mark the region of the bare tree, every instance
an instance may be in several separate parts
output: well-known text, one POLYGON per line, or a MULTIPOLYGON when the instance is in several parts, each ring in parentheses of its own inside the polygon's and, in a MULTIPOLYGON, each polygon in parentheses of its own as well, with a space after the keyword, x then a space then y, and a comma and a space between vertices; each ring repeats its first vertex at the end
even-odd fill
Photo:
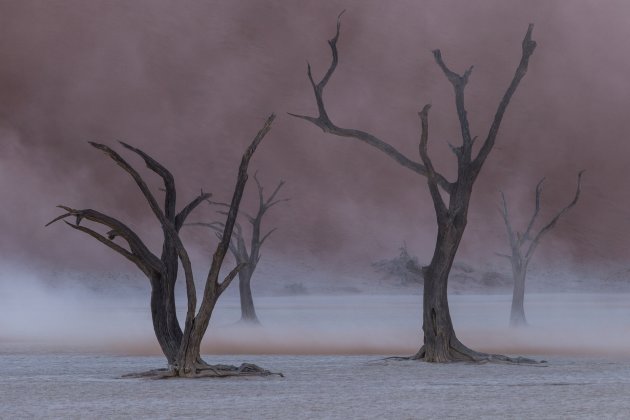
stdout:
POLYGON ((473 146, 477 137, 471 135, 464 100, 464 91, 474 67, 469 68, 461 75, 451 70, 444 62, 440 50, 433 50, 434 59, 454 89, 456 107, 462 138, 462 145, 450 146, 457 159, 457 179, 451 182, 435 169, 427 151, 428 135, 428 116, 430 105, 425 105, 419 114, 421 126, 419 152, 421 163, 407 157, 391 145, 372 134, 361 130, 338 127, 330 118, 324 104, 323 93, 338 64, 338 53, 337 44, 340 32, 340 15, 338 16, 336 35, 328 41, 332 54, 332 61, 326 73, 318 83, 314 81, 309 63, 307 73, 314 93, 319 115, 315 117, 295 114, 290 115, 311 122, 326 132, 337 136, 357 139, 381 151, 404 167, 426 178, 437 218, 438 232, 435 250, 430 264, 424 270, 423 324, 424 344, 412 358, 433 362, 496 360, 521 361, 521 359, 510 359, 503 356, 482 354, 466 347, 457 338, 453 328, 447 297, 448 276, 467 223, 467 216, 472 189, 483 165, 494 146, 501 122, 509 103, 521 80, 526 74, 529 60, 537 45, 531 38, 533 27, 530 23, 522 44, 522 55, 514 75, 498 106, 488 133, 477 153, 473 153, 473 146))
POLYGON ((510 326, 522 326, 527 325, 524 308, 525 280, 529 263, 542 237, 554 227, 559 219, 569 211, 577 202, 580 196, 582 175, 584 171, 580 171, 577 178, 577 188, 573 199, 567 206, 562 209, 545 225, 535 234, 532 231, 540 211, 541 196, 544 178, 540 180, 536 187, 534 212, 524 232, 515 231, 510 220, 505 194, 501 191, 502 205, 501 212, 506 228, 511 254, 497 254, 510 260, 512 268, 514 283, 510 320, 510 326))
MULTIPOLYGON (((248 249, 241 225, 236 221, 229 248, 238 264, 245 264, 244 268, 239 271, 239 291, 241 310, 241 322, 259 324, 254 304, 251 288, 251 280, 261 256, 260 251, 264 243, 277 228, 274 228, 262 235, 262 221, 265 214, 270 208, 279 203, 288 201, 290 199, 276 199, 277 194, 286 182, 281 180, 271 194, 265 200, 263 187, 255 172, 254 177, 257 186, 259 199, 258 208, 255 216, 244 214, 253 229, 248 249)), ((205 226, 215 231, 219 239, 223 238, 225 223, 221 222, 196 222, 189 225, 205 226)), ((211 204, 228 207, 228 204, 210 201, 211 204)), ((225 214, 224 210, 220 212, 221 214, 225 214)))
POLYGON ((398 257, 376 261, 371 264, 375 271, 382 273, 388 278, 395 278, 399 280, 401 285, 405 286, 410 285, 423 285, 422 269, 416 257, 409 254, 406 243, 405 242, 399 249, 399 253, 398 257))
POLYGON ((150 371, 152 375, 163 377, 178 376, 182 377, 223 376, 246 374, 270 374, 254 365, 243 364, 240 368, 222 365, 210 366, 200 358, 200 345, 209 323, 210 317, 218 299, 245 264, 240 262, 221 282, 219 275, 227 251, 248 176, 247 171, 249 162, 258 145, 269 131, 275 117, 272 113, 243 155, 239 168, 238 177, 222 234, 222 239, 215 250, 204 288, 201 304, 197 311, 197 295, 191 263, 187 252, 179 236, 179 232, 189 214, 202 202, 211 196, 203 192, 181 210, 176 212, 176 189, 173 175, 163 166, 141 150, 121 142, 122 146, 140 156, 148 168, 161 177, 164 183, 165 199, 162 208, 141 176, 123 157, 106 145, 90 142, 92 146, 102 151, 132 177, 161 225, 164 237, 161 257, 154 255, 135 232, 122 222, 101 212, 90 209, 75 209, 65 206, 58 206, 66 211, 46 225, 62 220, 73 229, 86 233, 135 264, 151 281, 151 312, 155 334, 169 365, 169 369, 150 371), (183 269, 186 285, 187 309, 183 332, 177 318, 174 289, 180 262, 183 269), (111 229, 104 234, 83 225, 84 220, 111 229), (69 223, 64 219, 74 216, 74 223, 69 223), (114 241, 118 238, 122 239, 122 244, 114 241))

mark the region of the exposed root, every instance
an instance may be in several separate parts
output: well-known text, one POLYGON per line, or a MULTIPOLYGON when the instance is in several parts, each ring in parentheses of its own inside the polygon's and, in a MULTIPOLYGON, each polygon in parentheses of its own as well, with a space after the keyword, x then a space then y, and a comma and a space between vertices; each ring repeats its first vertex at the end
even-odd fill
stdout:
POLYGON ((450 345, 446 354, 442 354, 438 361, 434 358, 428 358, 424 344, 417 353, 411 356, 405 357, 393 356, 381 360, 392 360, 396 361, 413 360, 419 360, 429 362, 444 362, 448 363, 457 362, 465 362, 482 364, 489 363, 514 364, 540 365, 548 362, 545 361, 538 361, 520 356, 516 357, 478 352, 468 348, 456 339, 450 345))
POLYGON ((157 369, 144 372, 126 374, 121 377, 124 378, 166 379, 178 377, 193 378, 216 378, 233 377, 256 376, 270 376, 275 375, 285 377, 282 373, 269 371, 254 364, 246 363, 241 364, 239 367, 231 365, 211 365, 199 360, 195 367, 195 373, 192 374, 180 375, 178 370, 174 367, 170 367, 166 369, 157 369))
POLYGON ((166 368, 162 369, 156 369, 142 372, 138 372, 125 374, 120 377, 125 379, 129 378, 131 379, 135 378, 158 379, 164 379, 171 378, 177 376, 177 372, 171 368, 166 368))
POLYGON ((424 352, 425 346, 423 345, 418 351, 415 355, 409 357, 410 360, 420 360, 424 359, 425 355, 425 350, 424 352))
POLYGON ((517 357, 511 357, 503 355, 484 353, 478 352, 470 349, 464 345, 459 340, 455 339, 451 341, 451 353, 455 353, 455 356, 460 358, 459 360, 477 363, 494 363, 517 364, 525 364, 534 365, 547 362, 543 361, 540 362, 535 360, 519 356, 517 357))

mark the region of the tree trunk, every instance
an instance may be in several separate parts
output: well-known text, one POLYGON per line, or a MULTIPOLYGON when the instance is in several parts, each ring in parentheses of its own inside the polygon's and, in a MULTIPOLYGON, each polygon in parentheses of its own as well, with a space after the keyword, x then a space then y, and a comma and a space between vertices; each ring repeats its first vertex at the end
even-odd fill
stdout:
POLYGON ((203 305, 199 312, 192 321, 190 327, 182 337, 181 345, 178 352, 176 368, 177 370, 177 376, 188 377, 192 377, 197 376, 201 369, 210 367, 202 359, 200 355, 200 345, 206 330, 218 296, 207 302, 207 305, 203 305))
POLYGON ((154 330, 159 344, 167 360, 169 365, 173 365, 176 361, 182 338, 182 331, 179 323, 177 317, 174 292, 174 287, 163 280, 162 276, 159 275, 151 279, 152 290, 151 295, 151 311, 154 330))
POLYGON ((239 289, 241 309, 241 321, 249 323, 258 324, 260 323, 255 310, 251 288, 251 280, 255 267, 247 266, 239 272, 239 289))
POLYGON ((527 325, 524 309, 525 280, 526 276, 526 267, 523 267, 522 264, 513 264, 513 275, 514 281, 513 296, 511 308, 510 322, 510 326, 517 327, 527 325))
POLYGON ((449 310, 447 295, 448 278, 465 226, 459 227, 450 224, 445 226, 439 226, 436 246, 433 258, 425 272, 423 302, 423 321, 424 345, 414 358, 421 358, 429 362, 443 362, 472 359, 459 350, 462 349, 468 350, 459 342, 455 334, 449 310))

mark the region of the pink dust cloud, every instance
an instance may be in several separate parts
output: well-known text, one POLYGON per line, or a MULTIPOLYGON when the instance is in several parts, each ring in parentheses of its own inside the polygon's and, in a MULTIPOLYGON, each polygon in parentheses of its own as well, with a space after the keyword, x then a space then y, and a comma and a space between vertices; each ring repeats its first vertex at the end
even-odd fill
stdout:
MULTIPOLYGON (((370 131, 417 160, 418 127, 417 112, 425 103, 432 103, 430 151, 439 170, 452 177, 454 160, 446 143, 459 141, 452 89, 435 64, 430 50, 440 48, 447 63, 458 71, 475 66, 466 94, 473 134, 483 139, 499 100, 515 69, 527 24, 533 22, 537 47, 528 73, 509 107, 497 144, 475 188, 468 230, 462 245, 462 258, 500 265, 493 253, 505 249, 503 226, 497 210, 500 189, 506 192, 515 218, 524 224, 533 208, 534 186, 541 177, 547 176, 542 219, 571 200, 577 171, 586 169, 582 199, 539 248, 538 263, 584 270, 624 263, 630 242, 630 225, 625 221, 630 198, 626 178, 630 56, 624 53, 630 29, 625 23, 630 7, 625 1, 522 2, 499 0, 473 1, 401 1, 391 4, 378 1, 295 2, 91 1, 66 0, 52 3, 37 1, 3 2, 0 6, 0 187, 3 191, 1 251, 5 259, 40 267, 136 270, 100 245, 60 224, 44 229, 43 225, 58 214, 55 204, 97 208, 128 221, 157 248, 159 236, 147 207, 126 175, 85 142, 94 140, 113 145, 121 139, 150 153, 172 170, 178 180, 180 207, 202 188, 225 200, 233 186, 239 156, 268 114, 275 111, 280 116, 251 165, 270 189, 280 178, 288 182, 283 192, 292 202, 269 213, 268 227, 280 227, 264 252, 269 258, 369 272, 369 262, 395 254, 403 241, 424 262, 431 256, 436 224, 425 181, 358 141, 331 137, 305 122, 288 117, 285 112, 312 114, 316 109, 306 74, 306 60, 312 64, 315 77, 322 76, 330 60, 327 40, 333 35, 336 15, 345 8, 339 45, 340 64, 325 93, 329 114, 338 125, 370 131)), ((203 269, 209 249, 207 232, 189 230, 185 236, 203 269)), ((250 184, 245 208, 255 205, 255 191, 250 184)), ((201 209, 197 219, 213 218, 210 209, 201 209)), ((146 174, 156 192, 159 182, 146 174)))

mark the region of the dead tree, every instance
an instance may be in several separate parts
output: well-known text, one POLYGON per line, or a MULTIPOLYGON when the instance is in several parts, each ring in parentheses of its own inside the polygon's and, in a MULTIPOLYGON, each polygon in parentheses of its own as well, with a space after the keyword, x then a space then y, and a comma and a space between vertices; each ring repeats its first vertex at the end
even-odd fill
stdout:
POLYGON ((409 254, 406 243, 404 243, 399 249, 399 253, 398 257, 376 261, 371 264, 374 270, 385 275, 386 278, 395 278, 399 280, 401 286, 416 285, 423 285, 422 269, 416 257, 409 254))
POLYGON ((473 145, 477 137, 471 135, 464 99, 464 92, 474 67, 468 68, 462 75, 453 71, 444 63, 440 49, 432 51, 435 61, 453 87, 462 140, 461 146, 450 146, 457 159, 457 177, 455 181, 449 181, 435 169, 427 151, 428 135, 428 117, 430 105, 425 105, 419 114, 421 129, 419 152, 421 162, 408 158, 388 143, 370 133, 356 129, 338 127, 331 119, 326 110, 323 97, 325 88, 337 67, 338 61, 337 44, 340 32, 340 15, 337 21, 336 35, 328 41, 332 54, 331 64, 322 79, 316 83, 312 75, 310 64, 307 69, 307 74, 313 90, 318 110, 318 117, 293 114, 289 115, 303 119, 336 136, 353 138, 363 142, 381 151, 404 167, 427 179, 437 219, 438 231, 435 249, 430 265, 423 270, 424 278, 423 319, 424 344, 412 358, 433 362, 496 360, 521 361, 521 359, 509 359, 503 356, 482 354, 466 347, 457 338, 453 328, 447 297, 448 276, 467 223, 467 215, 473 187, 483 165, 494 146, 498 131, 509 103, 521 80, 526 74, 529 60, 537 45, 531 38, 533 27, 530 23, 522 44, 522 55, 514 75, 498 106, 488 133, 477 153, 473 153, 473 145))
POLYGON ((582 170, 577 176, 577 188, 573 200, 561 210, 545 225, 535 234, 532 231, 540 211, 541 196, 544 178, 536 185, 534 212, 524 232, 515 231, 510 220, 505 194, 501 191, 502 204, 501 213, 504 221, 511 250, 511 254, 497 254, 511 261, 514 283, 510 320, 510 326, 523 326, 527 325, 524 308, 525 282, 528 266, 541 239, 547 232, 554 228, 559 219, 569 211, 577 202, 580 196, 581 187, 582 170))
MULTIPOLYGON (((261 256, 260 251, 264 243, 277 228, 274 228, 262 235, 262 221, 265 214, 270 208, 279 203, 287 201, 289 199, 276 199, 277 194, 284 184, 282 180, 265 200, 263 187, 255 172, 254 177, 257 186, 259 199, 258 208, 255 216, 245 215, 251 225, 252 233, 248 249, 241 225, 236 221, 229 248, 238 264, 245 264, 244 268, 239 271, 239 291, 241 311, 241 322, 259 324, 254 304, 251 288, 251 280, 261 256)), ((196 222, 189 225, 205 226, 215 231, 218 238, 222 240, 225 223, 219 222, 196 222)), ((226 203, 212 202, 210 204, 228 207, 226 203)), ((224 211, 218 212, 225 215, 224 211)))
POLYGON ((106 145, 90 142, 92 146, 106 154, 133 178, 161 226, 164 238, 160 257, 152 253, 139 236, 123 222, 98 211, 90 209, 76 209, 65 206, 58 206, 67 212, 50 221, 47 226, 62 219, 70 227, 89 235, 132 262, 148 277, 151 287, 151 311, 154 331, 161 348, 168 361, 169 369, 149 372, 152 376, 171 377, 227 376, 246 374, 269 374, 269 372, 245 363, 239 368, 228 366, 210 366, 200 358, 200 346, 213 310, 218 299, 245 264, 239 264, 221 281, 218 277, 227 251, 248 176, 247 171, 249 162, 258 145, 269 131, 275 117, 272 113, 242 156, 236 184, 220 242, 215 250, 204 288, 202 300, 197 311, 197 295, 190 259, 180 237, 179 232, 189 214, 201 203, 211 195, 203 192, 177 213, 175 181, 173 175, 161 164, 141 150, 121 142, 122 146, 141 157, 148 168, 163 179, 165 195, 163 207, 159 203, 139 173, 118 153, 106 145), (187 308, 183 331, 177 317, 174 289, 180 262, 184 273, 186 286, 187 308), (106 233, 101 233, 85 225, 85 220, 110 230, 106 233), (64 220, 74 216, 74 224, 64 220))

